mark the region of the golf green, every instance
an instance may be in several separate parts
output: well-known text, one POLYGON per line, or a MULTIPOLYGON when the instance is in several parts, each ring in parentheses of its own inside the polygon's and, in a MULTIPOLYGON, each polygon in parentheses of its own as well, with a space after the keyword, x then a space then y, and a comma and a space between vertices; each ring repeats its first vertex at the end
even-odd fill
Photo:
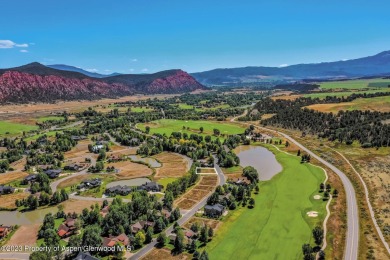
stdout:
POLYGON ((325 208, 326 202, 319 200, 314 200, 313 196, 317 193, 319 185, 325 178, 323 170, 309 164, 300 164, 300 157, 286 154, 277 150, 273 147, 267 146, 274 154, 283 167, 282 171, 270 180, 260 184, 260 194, 254 195, 256 203, 253 209, 240 208, 230 213, 217 231, 215 237, 207 246, 207 250, 211 259, 302 259, 303 256, 301 250, 302 245, 311 241, 311 233, 313 226, 321 224, 326 214, 325 208), (318 217, 310 218, 305 214, 309 211, 318 211, 318 217))

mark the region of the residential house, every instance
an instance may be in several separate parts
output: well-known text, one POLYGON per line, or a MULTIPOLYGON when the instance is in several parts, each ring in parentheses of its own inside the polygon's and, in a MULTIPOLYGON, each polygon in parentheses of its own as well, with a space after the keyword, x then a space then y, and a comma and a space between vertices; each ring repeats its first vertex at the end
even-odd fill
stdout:
POLYGON ((7 236, 7 234, 11 231, 11 227, 9 226, 5 226, 1 225, 0 228, 0 238, 5 238, 3 237, 7 236))
POLYGON ((80 165, 76 164, 69 164, 65 166, 64 169, 65 170, 75 171, 79 171, 80 168, 82 168, 80 165))
POLYGON ((105 145, 96 145, 92 147, 92 151, 97 153, 98 152, 105 147, 103 146, 105 145))
POLYGON ((89 252, 85 252, 79 251, 78 256, 77 254, 76 258, 73 259, 75 260, 99 260, 98 258, 91 256, 89 252))
POLYGON ((196 233, 191 230, 187 229, 189 230, 185 230, 184 233, 185 237, 188 237, 186 238, 191 239, 196 236, 196 233))
POLYGON ((109 210, 109 205, 108 205, 104 207, 103 207, 100 212, 100 214, 101 214, 103 218, 108 214, 109 210))
POLYGON ((222 205, 220 204, 216 204, 214 205, 206 205, 204 208, 204 214, 207 216, 215 218, 216 217, 220 217, 223 213, 225 209, 226 208, 222 205))
POLYGON ((57 178, 62 171, 63 170, 57 169, 49 169, 51 170, 47 170, 46 169, 45 174, 49 176, 48 177, 52 179, 57 178))
POLYGON ((101 185, 102 183, 101 179, 100 178, 97 178, 93 179, 83 180, 80 185, 77 186, 78 189, 86 188, 87 189, 95 188, 101 185))
POLYGON ((123 186, 118 185, 106 189, 105 192, 105 193, 109 195, 114 196, 119 194, 120 195, 126 196, 127 195, 131 192, 131 188, 130 187, 125 185, 123 186))
POLYGON ((87 139, 87 136, 82 135, 78 136, 73 136, 75 135, 71 136, 71 139, 77 141, 87 139))
POLYGON ((123 244, 121 245, 128 246, 129 244, 129 239, 126 234, 123 233, 117 236, 113 236, 111 235, 108 237, 103 237, 103 247, 112 247, 116 245, 118 243, 123 244))
POLYGON ((170 243, 174 244, 175 241, 177 236, 175 233, 172 233, 168 236, 170 243))
POLYGON ((71 218, 67 218, 59 227, 57 231, 57 234, 62 238, 63 238, 67 237, 71 235, 75 232, 76 228, 75 224, 76 220, 76 219, 71 218))
POLYGON ((35 182, 36 179, 38 175, 36 174, 31 174, 25 177, 23 182, 27 184, 28 183, 35 182))
POLYGON ((155 182, 148 182, 144 184, 143 184, 137 188, 139 189, 148 191, 159 192, 162 190, 163 186, 155 182))
POLYGON ((245 177, 240 177, 238 178, 234 178, 230 181, 233 183, 237 185, 245 185, 243 186, 249 185, 251 184, 250 180, 245 177))
POLYGON ((149 227, 154 227, 155 222, 145 221, 139 221, 137 222, 131 226, 131 232, 135 234, 136 233, 140 231, 140 230, 147 229, 149 227))
POLYGON ((0 195, 9 194, 14 193, 15 190, 16 189, 11 186, 6 186, 0 185, 0 195))

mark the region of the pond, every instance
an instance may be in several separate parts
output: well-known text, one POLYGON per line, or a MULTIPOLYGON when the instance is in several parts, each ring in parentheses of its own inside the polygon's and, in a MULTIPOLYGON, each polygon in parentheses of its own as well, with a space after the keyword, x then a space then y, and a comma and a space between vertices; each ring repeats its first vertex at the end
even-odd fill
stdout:
POLYGON ((131 158, 130 159, 136 162, 139 161, 149 164, 151 167, 156 168, 161 167, 161 163, 159 163, 156 159, 148 157, 142 157, 138 155, 131 155, 127 157, 131 158))
POLYGON ((51 207, 49 208, 37 209, 37 210, 25 212, 15 211, 0 211, 0 224, 7 225, 26 225, 33 224, 42 223, 44 218, 47 213, 52 213, 54 214, 59 210, 55 207, 51 207))
POLYGON ((272 152, 265 148, 260 146, 253 146, 247 145, 249 146, 239 146, 234 150, 240 160, 240 165, 244 167, 249 166, 253 167, 258 171, 260 180, 263 181, 269 180, 283 169, 272 152))
POLYGON ((130 186, 139 186, 148 182, 150 182, 151 181, 147 178, 134 178, 136 179, 124 180, 111 182, 106 185, 107 188, 113 187, 118 185, 125 186, 123 185, 130 186))

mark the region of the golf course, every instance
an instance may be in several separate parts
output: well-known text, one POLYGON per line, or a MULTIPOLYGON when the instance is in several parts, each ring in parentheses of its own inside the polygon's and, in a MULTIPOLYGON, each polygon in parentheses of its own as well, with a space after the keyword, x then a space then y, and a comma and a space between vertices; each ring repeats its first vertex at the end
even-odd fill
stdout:
POLYGON ((318 193, 319 184, 324 181, 325 175, 322 169, 306 163, 300 164, 300 157, 284 153, 269 145, 266 147, 275 154, 278 161, 284 169, 271 179, 260 183, 260 193, 255 196, 255 207, 250 210, 240 209, 229 213, 214 238, 207 246, 208 251, 211 259, 302 259, 303 255, 301 248, 303 244, 312 241, 312 229, 317 225, 321 225, 326 213, 325 208, 326 202, 321 199, 317 201, 312 197, 318 193), (308 217, 306 212, 313 211, 318 212, 318 217, 308 217))

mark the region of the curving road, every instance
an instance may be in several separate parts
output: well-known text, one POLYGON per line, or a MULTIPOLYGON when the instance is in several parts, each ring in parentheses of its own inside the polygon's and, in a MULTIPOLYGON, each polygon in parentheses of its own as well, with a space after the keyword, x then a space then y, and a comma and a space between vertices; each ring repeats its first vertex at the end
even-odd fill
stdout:
POLYGON ((359 239, 359 218, 357 204, 356 196, 354 188, 351 182, 346 175, 346 174, 333 165, 323 159, 298 142, 294 139, 288 135, 281 132, 266 128, 257 126, 254 126, 257 128, 275 132, 276 133, 283 136, 291 142, 298 146, 302 150, 311 155, 311 157, 316 159, 329 168, 339 176, 345 189, 346 194, 347 210, 347 224, 346 245, 345 250, 344 259, 349 260, 354 260, 358 259, 359 239))
MULTIPOLYGON (((182 225, 188 221, 198 210, 206 205, 207 201, 207 200, 209 196, 206 196, 200 201, 191 209, 187 212, 177 221, 179 225, 182 225)), ((143 257, 149 253, 156 245, 157 243, 155 239, 153 241, 141 249, 136 253, 129 258, 129 259, 134 260, 139 259, 143 257)), ((218 174, 218 185, 222 185, 226 183, 226 180, 224 175, 221 169, 216 163, 216 158, 213 156, 215 158, 214 165, 215 168, 218 174)), ((173 225, 172 225, 164 232, 168 235, 172 233, 173 229, 173 225)), ((211 196, 211 191, 210 194, 211 196)))

